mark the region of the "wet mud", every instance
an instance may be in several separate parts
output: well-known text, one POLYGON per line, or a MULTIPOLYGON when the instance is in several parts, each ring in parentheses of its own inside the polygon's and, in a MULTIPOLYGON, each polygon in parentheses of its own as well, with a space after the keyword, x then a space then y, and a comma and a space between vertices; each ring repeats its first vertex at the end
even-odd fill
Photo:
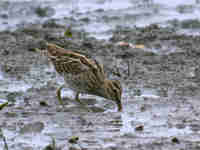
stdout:
MULTIPOLYGON (((200 146, 200 122, 199 118, 200 80, 199 62, 200 51, 199 47, 200 37, 181 33, 170 27, 160 27, 157 25, 152 25, 145 27, 118 27, 112 31, 112 37, 108 40, 98 40, 83 30, 72 30, 72 37, 70 38, 63 36, 66 27, 56 23, 55 20, 48 20, 41 24, 34 24, 12 31, 4 31, 0 32, 0 103, 9 102, 7 107, 0 111, 0 126, 7 142, 9 149, 16 150, 31 150, 46 149, 50 148, 66 150, 134 150, 150 149, 155 150, 159 149, 166 150, 176 149, 185 150, 199 150, 200 146), (81 99, 88 105, 82 106, 73 100, 73 93, 66 87, 62 92, 65 102, 65 108, 62 108, 59 104, 56 97, 56 89, 63 84, 63 79, 55 73, 54 69, 45 56, 43 56, 34 49, 36 48, 45 49, 45 42, 55 43, 67 49, 71 49, 84 54, 89 57, 96 59, 102 63, 109 78, 121 80, 123 88, 123 94, 122 99, 124 108, 123 112, 117 112, 116 106, 112 102, 100 97, 88 95, 81 95, 81 99), (143 48, 120 47, 117 43, 121 41, 131 43, 137 45, 143 45, 143 48), (85 106, 93 111, 88 112, 85 106)), ((0 139, 0 149, 4 147, 5 143, 0 139)))

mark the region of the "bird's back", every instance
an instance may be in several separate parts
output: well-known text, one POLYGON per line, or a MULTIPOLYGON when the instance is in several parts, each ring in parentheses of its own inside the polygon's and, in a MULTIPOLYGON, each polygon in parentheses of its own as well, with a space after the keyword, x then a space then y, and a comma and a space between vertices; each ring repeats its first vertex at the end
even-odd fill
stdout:
POLYGON ((96 60, 90 59, 83 55, 72 51, 70 50, 66 50, 54 44, 47 44, 48 56, 49 60, 50 59, 54 66, 57 72, 64 77, 66 82, 75 90, 77 89, 86 91, 86 93, 90 93, 94 91, 96 89, 100 88, 104 82, 105 78, 105 74, 103 68, 102 64, 101 66, 96 60))
POLYGON ((70 50, 65 50, 65 49, 58 46, 54 44, 47 44, 48 56, 50 60, 51 60, 54 65, 57 72, 62 75, 64 73, 68 73, 76 75, 90 69, 90 66, 95 66, 95 62, 93 60, 89 59, 87 59, 84 55, 74 52, 70 50), (86 62, 87 64, 87 65, 85 64, 86 62))

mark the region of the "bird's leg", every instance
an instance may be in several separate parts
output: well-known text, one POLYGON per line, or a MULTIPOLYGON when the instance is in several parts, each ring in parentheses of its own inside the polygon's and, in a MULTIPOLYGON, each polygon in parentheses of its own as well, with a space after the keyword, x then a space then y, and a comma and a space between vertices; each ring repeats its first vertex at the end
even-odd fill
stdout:
POLYGON ((130 78, 130 63, 129 59, 127 63, 128 65, 128 75, 130 78))
POLYGON ((61 91, 64 86, 65 85, 63 85, 59 87, 56 92, 57 97, 60 104, 61 105, 64 107, 63 101, 61 95, 61 91))
POLYGON ((79 98, 79 94, 81 93, 77 92, 75 98, 76 101, 80 104, 84 106, 88 111, 88 112, 92 112, 91 111, 88 107, 85 107, 86 104, 82 102, 81 101, 79 98))
POLYGON ((84 103, 80 101, 79 96, 79 94, 81 93, 77 92, 75 98, 76 101, 82 105, 86 105, 84 103))
POLYGON ((78 102, 79 100, 80 102, 79 95, 81 93, 77 92, 75 98, 78 102))

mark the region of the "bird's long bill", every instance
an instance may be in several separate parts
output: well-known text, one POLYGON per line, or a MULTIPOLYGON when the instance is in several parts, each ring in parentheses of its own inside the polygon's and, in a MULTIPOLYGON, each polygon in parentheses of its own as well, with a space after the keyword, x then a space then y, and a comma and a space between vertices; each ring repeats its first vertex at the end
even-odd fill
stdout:
POLYGON ((119 113, 120 112, 122 112, 122 106, 121 101, 118 101, 117 103, 119 113))

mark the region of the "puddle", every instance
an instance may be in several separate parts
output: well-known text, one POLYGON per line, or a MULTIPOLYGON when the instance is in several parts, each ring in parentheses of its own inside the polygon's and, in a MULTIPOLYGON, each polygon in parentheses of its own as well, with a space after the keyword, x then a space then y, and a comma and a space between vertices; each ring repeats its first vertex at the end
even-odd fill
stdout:
POLYGON ((159 98, 158 94, 156 89, 144 88, 142 89, 141 90, 141 96, 137 96, 140 97, 152 98, 156 98, 154 99, 159 98))
POLYGON ((71 89, 67 88, 63 88, 61 94, 62 97, 67 97, 73 99, 75 98, 75 94, 71 89))
MULTIPOLYGON (((39 148, 44 148, 44 145, 48 145, 52 141, 51 137, 42 135, 40 134, 35 133, 27 135, 23 135, 16 132, 10 131, 6 129, 1 130, 3 131, 4 136, 6 136, 6 140, 9 148, 11 148, 11 147, 17 150, 21 148, 24 149, 24 147, 32 147, 37 148, 41 149, 39 148)), ((0 147, 4 147, 4 143, 2 142, 0 142, 0 147)))
POLYGON ((30 84, 27 84, 23 81, 16 81, 12 80, 14 81, 7 80, 3 79, 5 80, 0 81, 0 85, 1 85, 0 91, 15 92, 24 92, 28 90, 28 89, 32 87, 30 84))
POLYGON ((194 132, 187 126, 184 128, 178 129, 174 127, 169 127, 168 124, 168 120, 169 116, 168 115, 176 109, 176 107, 169 103, 169 104, 164 102, 166 101, 160 102, 161 97, 157 95, 159 94, 158 93, 156 89, 146 88, 141 88, 140 91, 141 91, 141 95, 139 96, 135 96, 130 98, 130 94, 129 96, 125 94, 123 97, 129 100, 124 103, 128 103, 128 104, 121 115, 122 124, 123 124, 121 128, 120 129, 120 133, 122 136, 125 135, 129 135, 136 136, 141 138, 145 137, 146 138, 161 138, 165 137, 166 138, 174 136, 181 136, 193 134, 194 132), (135 127, 142 125, 145 128, 141 131, 136 131, 135 127), (144 98, 149 98, 145 100, 144 98))
POLYGON ((193 132, 189 127, 181 128, 183 129, 171 128, 169 127, 167 122, 168 120, 169 108, 170 107, 165 107, 165 110, 162 108, 158 110, 156 110, 158 107, 155 108, 155 110, 146 112, 134 112, 137 110, 131 111, 130 109, 132 108, 132 110, 135 108, 131 107, 131 105, 128 111, 129 112, 124 112, 121 116, 123 125, 121 129, 120 130, 120 134, 123 135, 134 135, 142 138, 143 137, 147 137, 158 138, 176 136, 183 136, 186 134, 192 134, 193 132), (140 132, 136 131, 136 129, 135 129, 138 125, 141 125, 145 128, 140 132), (153 117, 157 115, 158 117, 153 117))
POLYGON ((138 136, 145 137, 156 137, 158 138, 163 137, 178 136, 186 134, 190 134, 194 132, 188 127, 186 127, 182 129, 173 128, 169 128, 167 125, 167 119, 163 119, 159 120, 155 119, 152 118, 152 115, 144 114, 146 115, 141 115, 137 113, 136 115, 140 115, 138 116, 136 116, 134 115, 132 118, 131 116, 125 113, 123 115, 122 113, 122 118, 123 126, 120 130, 122 135, 127 134, 137 134, 138 136), (144 130, 140 133, 137 131, 135 129, 137 125, 142 125, 144 126, 144 130))

